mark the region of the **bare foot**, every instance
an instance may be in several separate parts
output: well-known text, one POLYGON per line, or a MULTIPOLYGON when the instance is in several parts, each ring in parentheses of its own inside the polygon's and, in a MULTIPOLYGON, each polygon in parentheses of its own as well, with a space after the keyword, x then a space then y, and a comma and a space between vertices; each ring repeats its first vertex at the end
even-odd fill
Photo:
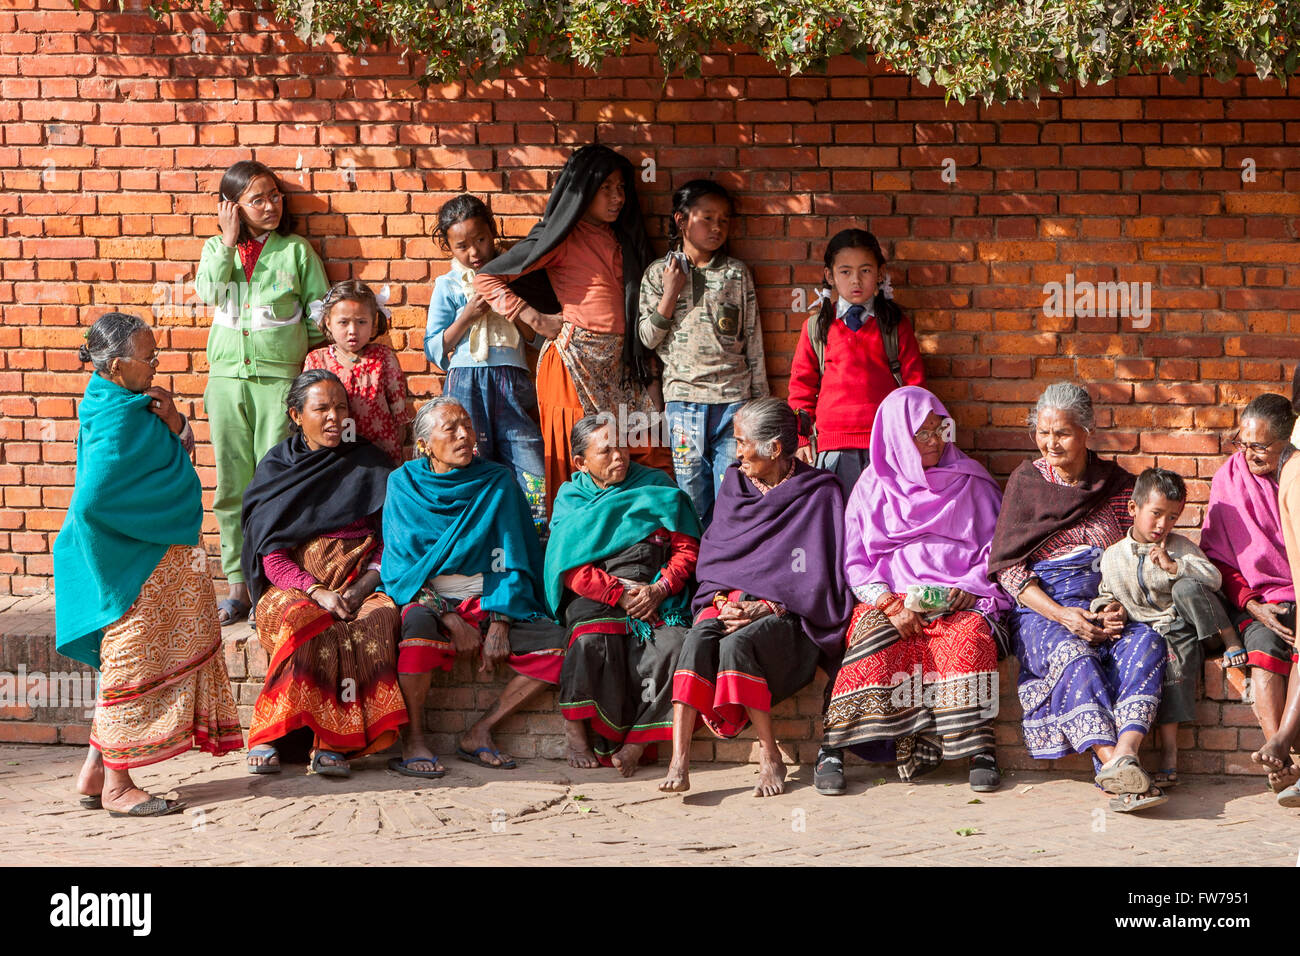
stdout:
POLYGON ((667 775, 657 788, 663 792, 685 792, 690 789, 689 772, 687 767, 674 761, 670 765, 667 775))
POLYGON ((1272 773, 1280 772, 1291 762, 1289 747, 1282 742, 1278 736, 1274 735, 1257 751, 1251 754, 1251 759, 1255 762, 1261 764, 1272 773))
POLYGON ((566 740, 568 748, 568 762, 571 767, 582 769, 591 769, 598 768, 600 764, 590 747, 584 721, 566 721, 566 740))
POLYGON ((1279 772, 1268 774, 1269 785, 1273 792, 1278 793, 1300 780, 1300 767, 1293 763, 1279 772))
POLYGON ((80 771, 77 782, 77 792, 82 795, 89 796, 100 796, 104 788, 104 766, 101 752, 92 747, 88 751, 87 758, 80 771))
POLYGON ((611 757, 611 761, 616 769, 625 777, 631 777, 636 771, 639 762, 647 745, 638 743, 627 743, 611 757))
POLYGON ((772 759, 763 754, 760 759, 760 769, 759 780, 753 791, 753 795, 757 797, 768 797, 778 795, 784 792, 785 788, 786 767, 780 758, 772 759))

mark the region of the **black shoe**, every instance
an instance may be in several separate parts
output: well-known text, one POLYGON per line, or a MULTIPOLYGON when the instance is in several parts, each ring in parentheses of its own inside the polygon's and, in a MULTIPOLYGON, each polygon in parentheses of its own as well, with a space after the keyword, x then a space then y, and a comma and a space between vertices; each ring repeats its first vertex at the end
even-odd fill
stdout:
POLYGON ((819 750, 814 772, 814 785, 817 792, 827 795, 839 795, 846 792, 846 788, 843 770, 843 751, 839 749, 823 748, 819 750))
POLYGON ((983 752, 972 757, 970 762, 969 783, 971 788, 976 792, 992 792, 997 790, 1002 782, 995 755, 991 752, 983 752))

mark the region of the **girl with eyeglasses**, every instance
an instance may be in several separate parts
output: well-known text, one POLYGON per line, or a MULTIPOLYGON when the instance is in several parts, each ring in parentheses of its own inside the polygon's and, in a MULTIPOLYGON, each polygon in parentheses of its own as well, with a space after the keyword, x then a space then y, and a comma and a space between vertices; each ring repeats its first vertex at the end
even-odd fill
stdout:
POLYGON ((219 605, 223 625, 243 619, 250 610, 248 589, 241 570, 242 534, 240 525, 242 498, 259 458, 288 435, 284 404, 292 381, 302 369, 308 350, 325 340, 322 331, 310 318, 312 304, 324 298, 330 286, 322 262, 306 239, 296 235, 280 184, 269 168, 252 160, 233 164, 221 178, 218 200, 219 233, 205 242, 196 277, 196 293, 213 311, 207 350, 210 376, 204 397, 216 462, 216 488, 213 508, 220 532, 222 569, 230 586, 229 596, 219 605))

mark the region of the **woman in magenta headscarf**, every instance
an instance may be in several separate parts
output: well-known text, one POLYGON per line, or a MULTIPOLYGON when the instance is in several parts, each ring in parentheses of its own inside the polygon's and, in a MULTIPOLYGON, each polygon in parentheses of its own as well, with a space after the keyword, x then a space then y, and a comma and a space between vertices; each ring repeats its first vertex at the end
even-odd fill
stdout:
POLYGON ((978 792, 996 790, 1000 783, 992 725, 998 706, 996 633, 1011 600, 985 575, 1002 495, 989 473, 952 443, 954 425, 941 401, 922 387, 902 387, 891 393, 878 408, 871 439, 870 464, 855 486, 846 508, 846 576, 858 603, 848 628, 846 657, 835 681, 825 718, 825 739, 814 777, 819 793, 843 793, 842 747, 862 748, 864 755, 879 760, 882 741, 895 743, 899 777, 906 782, 938 767, 943 760, 971 757, 970 784, 978 792), (928 594, 908 596, 926 586, 928 594))

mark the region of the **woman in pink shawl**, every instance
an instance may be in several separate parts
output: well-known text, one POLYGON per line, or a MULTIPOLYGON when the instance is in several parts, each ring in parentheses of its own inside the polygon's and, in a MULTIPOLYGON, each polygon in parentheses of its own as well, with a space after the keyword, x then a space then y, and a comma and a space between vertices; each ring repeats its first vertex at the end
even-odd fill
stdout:
POLYGON ((938 767, 943 760, 969 757, 971 788, 982 793, 999 787, 992 723, 998 708, 997 666, 1000 619, 1012 602, 985 574, 1001 500, 1000 488, 987 471, 952 444, 953 423, 941 402, 925 388, 901 387, 889 395, 878 409, 871 437, 870 463, 853 490, 846 509, 846 576, 858 603, 848 628, 846 656, 835 680, 825 718, 825 738, 814 777, 819 793, 843 793, 842 748, 850 747, 878 760, 881 741, 895 743, 899 777, 906 782, 938 767), (907 592, 929 586, 921 610, 907 592))
POLYGON ((1279 477, 1294 448, 1289 439, 1296 420, 1290 401, 1280 395, 1269 393, 1256 397, 1242 412, 1239 432, 1232 442, 1237 451, 1215 472, 1202 528, 1200 547, 1222 572, 1224 593, 1237 613, 1235 621, 1245 644, 1228 647, 1223 665, 1250 667, 1255 699, 1254 711, 1266 739, 1278 734, 1295 647, 1295 588, 1287 554, 1279 505, 1279 477))

